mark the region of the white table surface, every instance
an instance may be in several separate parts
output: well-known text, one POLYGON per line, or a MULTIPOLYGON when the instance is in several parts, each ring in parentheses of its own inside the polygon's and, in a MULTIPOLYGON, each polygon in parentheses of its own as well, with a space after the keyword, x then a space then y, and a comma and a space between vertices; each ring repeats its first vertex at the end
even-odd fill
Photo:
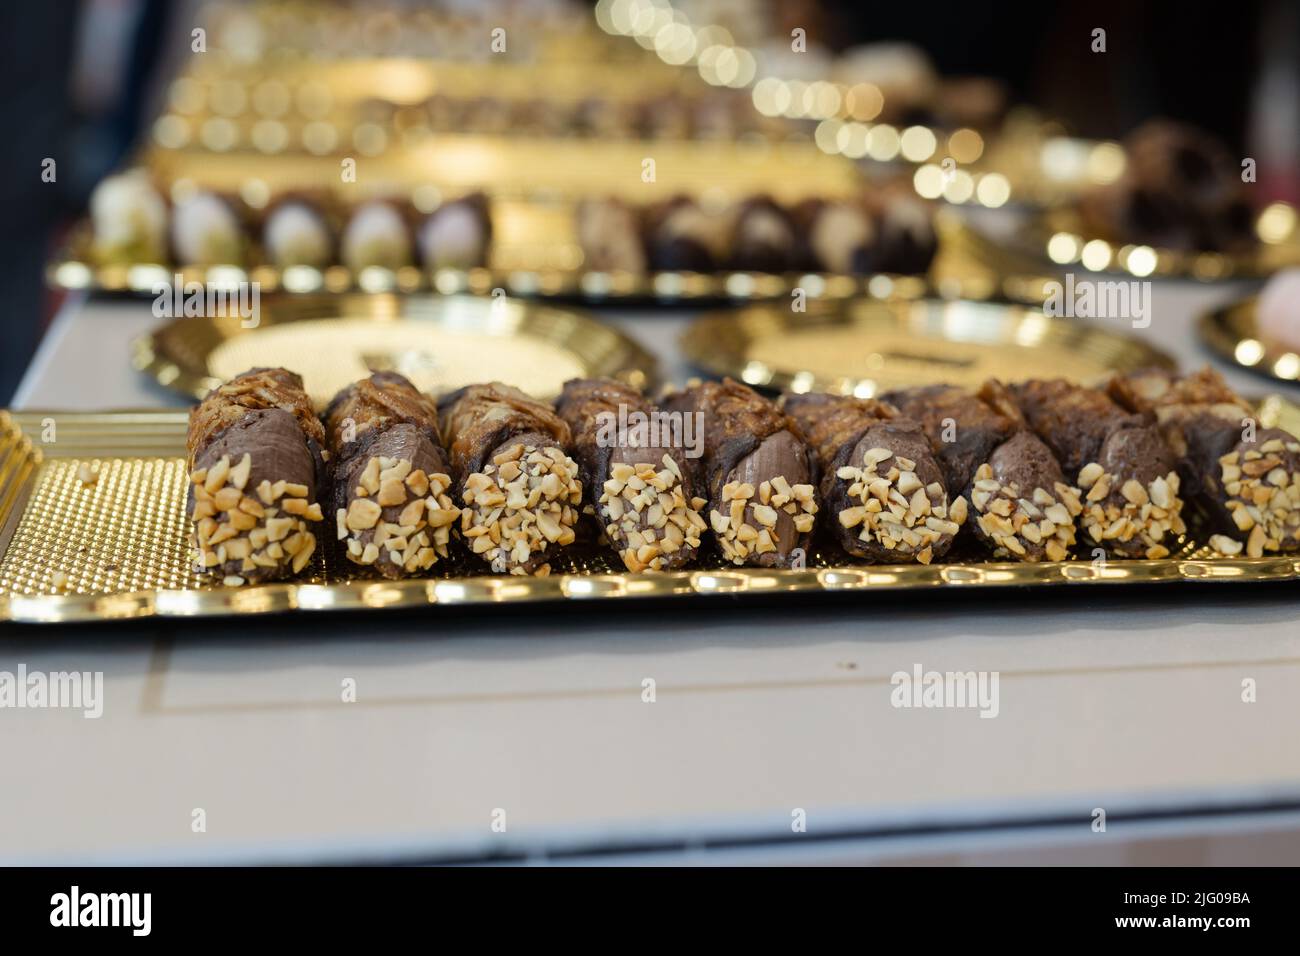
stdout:
MULTIPOLYGON (((60 710, 0 710, 0 750, 10 771, 0 789, 0 862, 472 858, 493 852, 534 857, 587 847, 620 848, 623 861, 647 843, 696 847, 678 860, 1220 862, 1297 861, 1300 835, 1300 603, 1294 586, 1212 587, 895 597, 862 596, 831 602, 774 601, 756 609, 734 603, 499 610, 224 622, 161 622, 65 629, 0 626, 0 670, 102 670, 107 704, 99 721, 60 710), (890 707, 890 675, 920 664, 927 670, 1000 671, 1000 715, 987 720, 970 710, 907 710, 890 707), (807 813, 807 842, 776 849, 760 841, 790 837, 794 810, 807 813), (1113 820, 1104 834, 1089 828, 1097 806, 1113 820), (1245 678, 1257 682, 1257 703, 1240 700, 1245 678), (206 811, 207 832, 191 832, 193 809, 206 811), (347 677, 357 682, 357 702, 339 700, 347 677), (656 680, 657 701, 642 702, 643 679, 656 680), (498 809, 507 811, 505 833, 490 826, 498 809), (1183 811, 1184 818, 1151 819, 1151 811, 1183 811)), ((73 301, 62 311, 17 397, 25 409, 93 409, 176 405, 178 399, 128 369, 127 342, 156 324, 147 305, 73 301)), ((1150 335, 1188 367, 1205 360, 1189 329, 1196 312, 1238 290, 1160 285, 1150 335)), ((672 347, 687 314, 622 314, 614 320, 660 355, 670 378, 686 373, 672 347)), ((1263 379, 1233 373, 1233 384, 1255 393, 1272 388, 1263 379)))

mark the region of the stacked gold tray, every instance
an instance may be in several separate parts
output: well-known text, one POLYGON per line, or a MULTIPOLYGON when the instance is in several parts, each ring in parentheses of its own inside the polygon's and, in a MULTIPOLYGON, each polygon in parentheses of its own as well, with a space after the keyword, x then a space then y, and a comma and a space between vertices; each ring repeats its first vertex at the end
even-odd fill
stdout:
MULTIPOLYGON (((1218 558, 1192 534, 1168 560, 1092 561, 1082 551, 1079 560, 1035 565, 987 562, 969 551, 942 565, 855 566, 834 552, 810 554, 806 570, 775 571, 726 567, 716 560, 696 570, 658 574, 632 574, 616 569, 600 551, 580 549, 566 556, 551 578, 525 578, 483 575, 479 562, 455 561, 428 579, 394 582, 364 576, 326 552, 299 581, 231 589, 202 582, 189 565, 184 448, 187 417, 183 412, 68 413, 29 411, 0 414, 0 621, 59 623, 150 617, 185 617, 558 601, 602 601, 641 598, 683 599, 724 595, 802 595, 958 588, 1061 587, 1081 585, 1282 581, 1300 579, 1300 556, 1253 559, 1218 558)), ((1275 421, 1282 407, 1260 410, 1275 421)))
POLYGON ((971 235, 954 217, 940 214, 935 220, 940 251, 926 276, 732 272, 603 272, 584 269, 570 204, 525 200, 493 202, 495 234, 488 267, 471 269, 367 268, 358 272, 337 264, 322 269, 306 266, 280 268, 255 260, 246 266, 196 266, 96 261, 87 223, 76 228, 59 256, 47 266, 47 279, 52 287, 153 297, 161 287, 195 282, 227 287, 255 281, 263 293, 307 294, 360 292, 373 293, 506 294, 517 298, 579 301, 594 305, 650 303, 667 305, 788 299, 798 289, 809 299, 837 300, 863 296, 882 298, 915 298, 928 294, 979 300, 1001 297, 1014 301, 1042 301, 1046 278, 1020 275, 1005 280, 970 253, 971 235))

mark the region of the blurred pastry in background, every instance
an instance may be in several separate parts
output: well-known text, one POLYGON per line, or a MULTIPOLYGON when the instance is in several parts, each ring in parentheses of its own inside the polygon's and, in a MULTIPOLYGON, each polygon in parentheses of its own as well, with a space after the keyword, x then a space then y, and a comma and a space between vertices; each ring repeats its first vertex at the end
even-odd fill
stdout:
POLYGON ((813 199, 802 202, 794 209, 794 218, 799 227, 802 266, 812 271, 842 274, 849 274, 868 271, 878 234, 874 219, 862 204, 850 201, 813 199))
POLYGON ((1249 252, 1255 245, 1254 218, 1241 177, 1241 168, 1222 143, 1192 127, 1167 120, 1152 120, 1139 127, 1123 142, 1128 163, 1117 181, 1091 190, 1081 198, 1080 209, 1088 233, 1119 242, 1147 244, 1159 248, 1188 251, 1249 252))
POLYGON ((263 225, 262 240, 264 255, 269 262, 280 268, 299 266, 323 268, 331 262, 333 254, 333 238, 326 219, 315 205, 305 200, 293 198, 276 205, 268 214, 263 225))
POLYGON ((584 267, 587 271, 641 273, 647 268, 647 258, 636 213, 622 201, 614 198, 600 198, 581 201, 576 209, 576 228, 578 240, 584 254, 584 267))
POLYGON ((344 230, 341 243, 341 254, 344 264, 355 271, 374 266, 396 269, 412 263, 412 244, 407 223, 396 207, 387 201, 375 200, 366 203, 357 208, 344 230))
POLYGON ((874 254, 868 257, 868 271, 907 274, 921 274, 928 270, 937 252, 938 241, 929 204, 909 191, 897 190, 881 196, 877 218, 878 240, 874 254))
POLYGON ((776 273, 786 272, 793 268, 796 254, 796 242, 794 222, 788 213, 767 196, 756 196, 742 203, 735 214, 730 239, 730 267, 737 270, 776 273))
POLYGON ((488 200, 482 193, 476 193, 442 205, 427 217, 420 227, 417 238, 421 259, 427 268, 471 269, 487 265, 492 229, 488 200))
POLYGON ((1259 336, 1266 341, 1300 353, 1300 268, 1291 268, 1280 272, 1271 277, 1257 298, 1256 307, 1256 325, 1259 336))
POLYGON ((108 262, 161 262, 166 259, 168 218, 167 203, 155 187, 145 171, 137 169, 108 177, 97 185, 90 199, 94 251, 97 259, 108 262))
POLYGON ((182 264, 206 266, 215 265, 242 264, 244 257, 244 227, 231 204, 216 194, 205 191, 198 191, 178 202, 173 211, 171 228, 173 245, 177 261, 182 264))
POLYGON ((723 217, 709 214, 694 200, 686 196, 678 196, 650 209, 647 214, 646 229, 646 243, 652 268, 656 270, 706 272, 714 270, 725 260, 726 231, 727 225, 723 217))

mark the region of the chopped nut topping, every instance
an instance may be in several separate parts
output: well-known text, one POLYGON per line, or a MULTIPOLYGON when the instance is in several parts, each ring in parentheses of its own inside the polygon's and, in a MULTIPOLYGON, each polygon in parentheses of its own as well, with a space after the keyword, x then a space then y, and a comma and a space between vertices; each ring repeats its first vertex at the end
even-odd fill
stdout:
MULTIPOLYGON (((976 490, 972 503, 977 511, 976 528, 993 545, 995 555, 1004 558, 1013 556, 1027 560, 1039 560, 1041 556, 1053 561, 1065 560, 1069 547, 1075 543, 1075 517, 1081 513, 1080 490, 1058 482, 1052 492, 1042 488, 1033 489, 1028 499, 1022 496, 1022 490, 1014 484, 1005 485, 996 479, 991 464, 985 463, 977 469, 973 485, 976 490), (1032 550, 1024 546, 1026 542, 1036 547, 1032 550)), ((958 504, 964 503, 964 498, 958 498, 953 507, 954 519, 958 504)))
POLYGON ((1180 483, 1176 472, 1153 479, 1146 487, 1132 478, 1120 484, 1118 477, 1105 472, 1101 465, 1093 461, 1080 471, 1079 484, 1084 487, 1085 473, 1091 480, 1085 507, 1080 516, 1080 525, 1093 541, 1120 553, 1138 552, 1150 559, 1166 557, 1171 553, 1163 541, 1167 533, 1181 535, 1186 529, 1181 514, 1183 502, 1178 494, 1180 483))
POLYGON ((896 458, 888 448, 876 447, 865 452, 861 467, 850 464, 838 468, 836 476, 849 484, 848 495, 861 504, 841 511, 838 518, 844 528, 862 527, 857 540, 877 543, 887 549, 918 558, 924 551, 926 564, 933 558, 933 546, 941 541, 945 534, 955 533, 958 526, 951 513, 948 498, 942 485, 935 481, 926 486, 915 472, 916 462, 900 456, 896 458))
POLYGON ((191 517, 194 523, 195 567, 201 572, 226 570, 223 580, 229 586, 244 585, 249 574, 262 568, 273 572, 288 563, 293 574, 301 572, 316 550, 316 539, 306 523, 324 520, 319 504, 307 501, 308 486, 262 480, 253 493, 245 494, 252 473, 252 457, 247 452, 233 468, 227 455, 209 469, 196 469, 190 476, 195 501, 191 517), (279 542, 293 541, 293 548, 284 548, 279 542))
POLYGON ((527 561, 553 544, 564 548, 575 540, 574 528, 580 513, 582 490, 576 463, 558 448, 530 446, 519 443, 493 457, 493 464, 467 477, 462 495, 461 532, 472 541, 471 550, 485 559, 496 573, 524 574, 527 561))
POLYGON ((1249 451, 1243 456, 1234 451, 1219 458, 1221 483, 1228 498, 1226 505, 1236 527, 1243 533, 1250 532, 1244 547, 1248 556, 1255 557, 1282 550, 1288 542, 1300 541, 1300 473, 1289 473, 1278 456, 1284 449, 1291 450, 1281 439, 1273 439, 1262 444, 1259 451, 1249 451))

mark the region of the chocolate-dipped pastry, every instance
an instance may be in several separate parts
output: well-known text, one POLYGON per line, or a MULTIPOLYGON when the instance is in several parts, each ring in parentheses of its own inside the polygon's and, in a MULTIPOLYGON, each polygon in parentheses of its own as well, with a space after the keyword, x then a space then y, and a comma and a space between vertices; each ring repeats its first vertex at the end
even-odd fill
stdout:
POLYGON ((412 260, 411 238, 407 223, 397 208, 389 202, 377 200, 365 203, 357 208, 345 228, 341 241, 341 259, 351 270, 358 271, 368 267, 395 269, 409 265, 412 260))
POLYGON ((447 558, 451 531, 462 515, 451 499, 450 466, 440 441, 437 405, 404 377, 394 372, 378 372, 341 390, 328 406, 324 418, 330 451, 333 486, 331 509, 336 518, 338 540, 345 543, 347 558, 355 564, 374 567, 382 575, 393 579, 429 570, 439 558, 447 558))
POLYGON ((487 197, 481 193, 475 193, 442 205, 431 214, 421 226, 417 236, 422 260, 427 268, 471 269, 487 265, 492 233, 491 217, 487 197))
POLYGON ((633 387, 611 379, 576 379, 566 382, 557 404, 557 413, 570 428, 586 501, 602 530, 604 539, 631 571, 674 570, 694 561, 707 525, 700 513, 707 501, 698 496, 684 428, 678 428, 676 433, 658 410, 633 387))
POLYGON ((724 558, 736 564, 787 568, 806 558, 818 508, 815 492, 816 464, 812 453, 795 423, 768 400, 742 384, 726 378, 722 383, 706 381, 664 398, 663 408, 684 415, 695 415, 703 434, 703 480, 708 511, 707 517, 724 558))
POLYGON ((1166 120, 1152 120, 1137 128, 1125 141, 1126 168, 1117 181, 1091 190, 1081 197, 1080 211, 1088 231, 1116 241, 1147 244, 1174 249, 1243 252, 1254 248, 1253 215, 1240 174, 1240 167, 1222 144, 1193 127, 1166 120))
POLYGON ((269 211, 263 224, 262 241, 265 259, 280 268, 299 266, 323 268, 330 263, 333 255, 333 237, 326 219, 315 205, 303 199, 291 199, 277 205, 269 211))
POLYGON ((578 204, 575 215, 577 236, 584 255, 584 268, 590 271, 643 273, 647 265, 647 258, 636 214, 626 204, 615 198, 586 199, 578 204))
POLYGON ((975 511, 968 525, 1000 557, 1029 561, 1064 561, 1076 539, 1076 518, 1081 512, 1080 491, 1070 486, 1052 452, 1027 426, 1003 384, 991 379, 976 393, 950 385, 934 385, 886 393, 881 398, 921 423, 942 468, 950 495, 963 495, 975 511))
POLYGON ((867 257, 871 271, 905 274, 921 274, 928 270, 937 252, 938 241, 929 204, 913 195, 898 191, 892 191, 881 197, 880 211, 877 218, 878 237, 873 256, 867 257))
POLYGON ((758 196, 745 201, 736 211, 730 239, 730 268, 738 270, 777 273, 789 271, 795 263, 796 244, 793 220, 787 212, 767 196, 758 196))
POLYGON ((164 262, 167 257, 168 206, 165 200, 144 170, 138 169, 107 177, 96 186, 90 197, 94 255, 98 261, 127 263, 144 262, 164 262))
POLYGON ((509 102, 492 96, 484 96, 476 99, 467 104, 464 116, 467 127, 474 132, 493 134, 501 134, 510 131, 512 127, 512 110, 509 102))
POLYGON ((680 195, 648 210, 646 217, 646 244, 652 268, 657 270, 676 271, 708 272, 717 268, 725 259, 726 225, 719 217, 709 215, 694 200, 680 195))
POLYGON ((461 529, 473 552, 483 558, 496 573, 547 575, 554 553, 575 541, 574 529, 580 514, 582 491, 578 467, 567 451, 572 440, 568 426, 545 404, 512 387, 499 383, 471 385, 444 396, 438 403, 440 424, 449 450, 459 496, 464 506, 461 529))
POLYGON ((243 227, 233 208, 225 199, 210 192, 198 191, 177 203, 172 216, 172 240, 178 262, 187 265, 217 265, 240 264, 244 259, 245 244, 243 227))
POLYGON ((1161 430, 1177 457, 1185 495, 1198 501, 1221 532, 1210 541, 1222 553, 1259 557, 1268 552, 1294 552, 1300 549, 1300 439, 1281 428, 1257 428, 1256 413, 1247 402, 1230 389, 1219 374, 1209 368, 1181 378, 1156 368, 1115 377, 1109 393, 1128 409, 1154 414, 1161 430))
POLYGON ((1127 413, 1103 391, 1059 380, 1034 380, 1011 386, 1011 393, 1029 425, 1054 453, 1067 477, 1086 493, 1078 520, 1088 542, 1096 542, 1115 556, 1159 558, 1168 556, 1171 537, 1185 532, 1176 456, 1165 441, 1152 415, 1127 413))
POLYGON ((784 395, 783 406, 803 430, 816 453, 822 470, 821 494, 826 526, 834 529, 838 541, 847 553, 876 562, 918 561, 924 565, 946 554, 966 515, 966 500, 960 496, 950 499, 943 472, 920 424, 882 401, 816 393, 784 395))
POLYGON ((803 201, 793 211, 799 237, 799 258, 801 267, 812 271, 840 274, 866 273, 872 271, 875 259, 878 230, 872 216, 862 204, 850 201, 813 199, 803 201))
POLYGON ((279 368, 248 370, 213 390, 191 413, 187 439, 190 490, 186 507, 193 523, 197 565, 200 571, 219 577, 229 586, 278 579, 303 571, 317 548, 316 524, 324 520, 317 493, 324 487, 325 433, 297 374, 279 368))
POLYGON ((650 139, 689 139, 691 135, 692 121, 691 109, 684 100, 675 95, 666 95, 653 98, 640 105, 639 127, 643 135, 650 139))
POLYGON ((607 139, 616 139, 630 136, 637 132, 640 119, 640 108, 635 104, 599 97, 590 97, 580 102, 576 107, 574 119, 575 131, 584 135, 607 139))

